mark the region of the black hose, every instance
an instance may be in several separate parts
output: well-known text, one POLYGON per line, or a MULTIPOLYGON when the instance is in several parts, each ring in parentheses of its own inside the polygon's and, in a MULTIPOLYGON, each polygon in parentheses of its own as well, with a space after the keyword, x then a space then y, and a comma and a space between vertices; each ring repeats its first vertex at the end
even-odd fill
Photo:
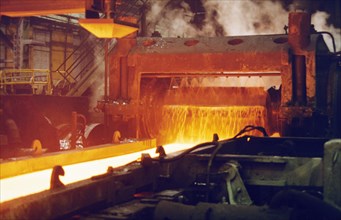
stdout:
POLYGON ((219 141, 218 144, 216 148, 214 149, 213 153, 212 153, 207 166, 207 172, 206 181, 207 191, 206 196, 206 200, 208 203, 209 195, 208 197, 209 193, 210 189, 209 191, 210 176, 212 163, 218 152, 221 148, 223 146, 219 141))
POLYGON ((319 34, 326 34, 330 36, 332 40, 333 48, 333 53, 336 53, 336 49, 335 40, 333 36, 330 32, 325 31, 316 32, 319 34))
POLYGON ((172 162, 182 158, 193 151, 199 148, 205 147, 211 145, 213 145, 215 147, 217 146, 218 142, 205 142, 200 144, 199 144, 193 147, 188 149, 180 154, 174 157, 170 158, 163 158, 161 159, 157 158, 153 158, 153 161, 166 162, 172 162))
POLYGON ((218 147, 218 149, 215 149, 215 150, 210 159, 211 161, 211 163, 218 152, 223 145, 223 143, 226 143, 231 141, 235 139, 244 133, 254 130, 258 130, 262 132, 264 136, 268 136, 268 135, 264 127, 258 126, 247 125, 236 135, 232 138, 220 141, 206 142, 199 144, 193 147, 188 149, 180 154, 174 157, 170 158, 164 158, 166 157, 160 158, 153 158, 153 161, 166 162, 172 162, 174 161, 182 158, 193 151, 199 148, 205 147, 211 145, 213 145, 213 147, 218 147))
MULTIPOLYGON (((168 159, 163 157, 157 158, 152 158, 153 161, 164 162, 172 162, 180 159, 186 156, 186 155, 199 148, 205 147, 211 145, 215 148, 211 155, 208 163, 207 168, 206 186, 209 187, 211 168, 214 159, 220 150, 224 145, 222 145, 226 143, 236 139, 241 135, 247 132, 254 130, 258 130, 263 133, 264 136, 268 136, 268 135, 264 127, 259 126, 247 125, 239 132, 232 138, 221 141, 206 142, 204 143, 199 144, 189 149, 174 157, 168 159)), ((208 202, 208 192, 206 195, 206 199, 208 202)))
POLYGON ((234 139, 241 135, 245 133, 253 130, 257 130, 261 132, 263 132, 261 133, 265 136, 269 136, 268 135, 264 127, 260 126, 246 125, 248 126, 246 126, 239 132, 233 137, 234 139))
MULTIPOLYGON (((211 155, 207 166, 207 173, 206 182, 206 186, 209 187, 210 179, 211 167, 214 159, 224 144, 233 140, 237 139, 238 137, 239 136, 247 132, 254 130, 258 130, 262 132, 264 136, 268 136, 268 135, 264 127, 259 126, 247 125, 239 132, 233 138, 225 140, 221 142, 218 142, 218 144, 211 155)), ((209 190, 207 190, 206 197, 206 201, 208 201, 208 194, 209 190)))

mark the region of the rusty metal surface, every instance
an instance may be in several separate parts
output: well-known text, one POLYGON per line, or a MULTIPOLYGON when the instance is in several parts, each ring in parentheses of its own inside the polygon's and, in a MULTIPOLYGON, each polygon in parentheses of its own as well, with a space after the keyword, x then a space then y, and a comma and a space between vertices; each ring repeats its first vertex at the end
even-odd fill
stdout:
POLYGON ((289 22, 288 20, 289 26, 289 38, 288 40, 291 47, 295 54, 299 54, 301 52, 308 46, 309 46, 310 40, 311 18, 310 14, 306 12, 302 12, 296 11, 298 12, 293 12, 289 13, 289 22))
MULTIPOLYGON (((281 78, 280 104, 278 121, 273 123, 279 124, 280 133, 284 134, 293 117, 303 118, 307 116, 306 111, 310 112, 315 103, 316 93, 315 78, 316 64, 315 55, 320 34, 312 34, 308 45, 300 53, 305 59, 305 78, 299 91, 302 96, 301 103, 306 104, 303 111, 297 111, 297 106, 292 107, 294 96, 293 84, 297 82, 292 75, 293 69, 291 47, 288 41, 288 35, 270 35, 203 38, 154 38, 120 39, 116 47, 110 54, 111 67, 110 71, 109 100, 114 100, 104 104, 102 110, 108 114, 114 116, 112 124, 120 123, 129 119, 134 126, 135 133, 139 134, 139 116, 145 112, 141 108, 142 79, 182 77, 233 77, 248 76, 281 78)), ((253 98, 249 97, 244 99, 246 103, 253 98)))
MULTIPOLYGON (((142 74, 146 73, 150 74, 159 75, 170 73, 194 73, 199 75, 202 73, 221 73, 222 77, 226 73, 246 73, 252 75, 254 72, 257 76, 257 73, 279 72, 283 61, 282 57, 286 57, 287 44, 277 44, 273 42, 271 37, 265 38, 253 37, 243 37, 243 42, 238 45, 229 45, 228 42, 232 38, 227 37, 223 38, 208 38, 198 39, 199 43, 192 46, 185 46, 186 39, 171 39, 172 43, 168 43, 164 46, 156 46, 159 42, 154 45, 145 47, 140 45, 138 40, 137 45, 128 57, 128 64, 135 67, 135 74, 142 74), (275 45, 273 47, 261 43, 267 41, 271 45, 275 45), (262 46, 256 46, 257 43, 262 46), (251 51, 249 48, 253 48, 251 51)), ((167 39, 158 39, 157 37, 156 41, 167 42, 167 39)))
POLYGON ((270 73, 281 73, 283 65, 288 64, 288 45, 286 41, 278 43, 273 42, 278 38, 286 38, 286 35, 274 35, 272 36, 253 36, 210 38, 196 38, 197 44, 190 46, 186 46, 186 42, 190 42, 195 39, 172 38, 152 38, 122 39, 118 41, 117 48, 112 52, 110 62, 112 64, 110 77, 112 80, 110 86, 110 97, 114 99, 121 98, 125 98, 119 89, 128 91, 128 96, 134 104, 139 96, 139 83, 143 74, 148 74, 156 77, 165 74, 175 74, 179 73, 190 74, 221 74, 222 77, 226 73, 230 75, 244 73, 248 75, 270 73), (120 79, 124 78, 124 74, 128 76, 127 78, 130 84, 127 88, 123 88, 120 79), (122 67, 121 62, 122 57, 127 57, 127 67, 122 67), (231 45, 227 42, 239 39, 243 41, 239 44, 231 45), (144 42, 156 42, 150 45, 144 42))
POLYGON ((242 52, 247 53, 264 52, 268 52, 272 51, 277 52, 288 48, 287 37, 289 36, 282 34, 284 35, 275 35, 241 36, 216 37, 180 38, 137 38, 137 45, 132 52, 137 54, 144 53, 170 54, 179 53, 179 54, 194 53, 199 54, 204 53, 208 54, 213 53, 235 53, 242 52))

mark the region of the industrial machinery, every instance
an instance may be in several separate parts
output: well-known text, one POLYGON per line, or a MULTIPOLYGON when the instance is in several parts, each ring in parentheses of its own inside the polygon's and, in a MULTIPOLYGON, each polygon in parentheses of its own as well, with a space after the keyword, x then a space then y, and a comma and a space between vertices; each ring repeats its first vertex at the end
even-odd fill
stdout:
POLYGON ((97 109, 104 112, 106 125, 109 132, 119 131, 123 137, 142 138, 156 138, 158 158, 143 152, 140 159, 116 168, 111 166, 88 179, 66 185, 58 178, 66 173, 58 163, 51 171, 51 181, 49 190, 3 202, 1 206, 0 217, 6 219, 341 219, 341 167, 340 156, 341 150, 340 133, 340 88, 340 59, 336 52, 330 53, 323 38, 326 33, 319 33, 311 28, 309 14, 302 12, 289 13, 289 34, 206 38, 119 38, 115 47, 109 55, 109 69, 106 73, 104 100, 99 101, 97 109), (194 147, 173 154, 165 146, 171 143, 190 144, 194 147))
POLYGON ((66 185, 60 181, 59 176, 67 175, 62 166, 55 167, 51 173, 50 189, 42 192, 1 203, 1 218, 7 219, 191 219, 341 219, 340 157, 341 145, 340 140, 330 140, 323 138, 290 138, 243 136, 243 132, 252 129, 259 129, 263 134, 264 130, 257 127, 249 127, 233 138, 219 141, 214 134, 215 140, 200 144, 181 152, 170 154, 158 147, 159 157, 153 158, 146 154, 141 154, 141 160, 132 162, 124 166, 115 168, 111 167, 85 180, 66 185))
POLYGON ((334 65, 339 57, 334 53, 330 53, 322 37, 327 33, 320 33, 312 29, 309 14, 304 12, 294 12, 289 15, 289 33, 281 35, 266 35, 206 38, 126 38, 118 39, 117 45, 110 55, 110 70, 107 74, 109 92, 104 100, 99 102, 98 106, 107 116, 107 122, 111 130, 120 130, 123 135, 139 137, 156 137, 160 145, 177 142, 194 144, 209 140, 214 132, 225 138, 231 137, 248 124, 262 126, 271 134, 278 133, 282 136, 294 136, 315 137, 340 136, 340 118, 337 113, 340 107, 337 101, 340 97, 337 88, 340 83, 338 73, 341 67, 334 65))

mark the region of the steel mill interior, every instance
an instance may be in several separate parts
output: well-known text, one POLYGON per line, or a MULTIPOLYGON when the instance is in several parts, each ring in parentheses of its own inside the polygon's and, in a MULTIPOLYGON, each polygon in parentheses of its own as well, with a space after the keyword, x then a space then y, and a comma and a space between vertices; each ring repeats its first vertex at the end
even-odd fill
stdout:
POLYGON ((196 219, 272 219, 288 220, 315 219, 341 219, 341 1, 333 0, 95 0, 0 0, 0 219, 54 219, 58 220, 151 219, 161 220, 196 219))

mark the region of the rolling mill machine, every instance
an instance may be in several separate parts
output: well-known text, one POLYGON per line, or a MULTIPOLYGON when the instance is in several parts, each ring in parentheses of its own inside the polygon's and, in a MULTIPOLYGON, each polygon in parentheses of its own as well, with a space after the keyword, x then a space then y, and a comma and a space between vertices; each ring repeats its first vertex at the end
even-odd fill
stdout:
MULTIPOLYGON (((329 51, 324 41, 321 33, 311 33, 310 16, 306 13, 290 13, 289 26, 289 34, 204 38, 127 38, 119 39, 114 51, 110 54, 109 92, 105 100, 99 102, 98 106, 107 116, 107 122, 112 129, 122 131, 123 135, 137 137, 157 137, 159 144, 167 144, 176 141, 194 143, 210 140, 213 133, 217 133, 226 138, 231 137, 248 124, 263 126, 272 134, 277 132, 282 136, 327 136, 332 126, 339 126, 336 109, 331 103, 336 103, 336 93, 333 97, 337 79, 330 69, 329 51), (331 116, 334 121, 329 125, 331 116)), ((340 129, 335 127, 334 133, 340 129)))
MULTIPOLYGON (((22 197, 2 202, 0 216, 6 219, 302 219, 341 219, 341 149, 340 134, 340 117, 337 113, 340 109, 340 76, 340 57, 335 53, 330 53, 321 33, 314 30, 310 23, 310 14, 303 12, 293 12, 289 14, 288 34, 203 38, 129 37, 118 39, 114 48, 108 55, 104 100, 98 101, 97 109, 104 112, 106 126, 110 134, 116 133, 118 140, 128 136, 132 140, 152 140, 151 143, 137 143, 137 145, 157 146, 155 152, 142 152, 140 159, 117 167, 113 166, 114 160, 88 179, 64 184, 62 176, 69 172, 56 158, 50 181, 50 189, 22 197), (194 147, 174 152, 176 144, 188 144, 194 147)), ((113 153, 104 146, 94 146, 105 154, 113 153)), ((134 146, 129 144, 120 147, 126 150, 134 146)))

